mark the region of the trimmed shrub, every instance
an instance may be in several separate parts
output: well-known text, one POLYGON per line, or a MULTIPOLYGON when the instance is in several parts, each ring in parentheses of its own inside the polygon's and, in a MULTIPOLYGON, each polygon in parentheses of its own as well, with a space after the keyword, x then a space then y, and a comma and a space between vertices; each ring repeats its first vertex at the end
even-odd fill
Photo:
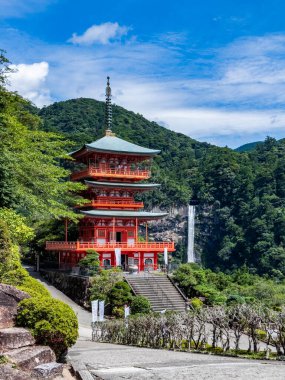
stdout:
POLYGON ((91 275, 91 276, 97 273, 99 269, 100 265, 99 254, 94 250, 90 249, 86 251, 87 253, 85 257, 79 261, 78 265, 82 268, 89 271, 89 275, 91 275))
POLYGON ((25 277, 21 285, 17 286, 17 288, 26 292, 32 297, 43 297, 47 298, 51 296, 48 290, 38 281, 32 277, 30 276, 26 276, 28 277, 25 277))
POLYGON ((137 296, 133 297, 131 305, 131 314, 149 314, 151 311, 151 306, 149 301, 146 297, 142 296, 137 296))
POLYGON ((108 295, 110 302, 112 310, 112 313, 115 307, 122 307, 126 304, 129 304, 132 300, 131 288, 130 287, 127 283, 123 281, 118 281, 113 287, 110 291, 108 295))
POLYGON ((18 306, 17 323, 18 326, 29 328, 34 336, 38 344, 49 345, 55 352, 58 358, 59 357, 64 354, 68 348, 76 342, 78 335, 78 323, 76 315, 70 307, 61 301, 50 298, 42 298, 36 297, 21 301, 18 306))
POLYGON ((30 276, 27 271, 18 264, 17 268, 16 268, 5 273, 3 277, 1 282, 6 284, 15 286, 15 287, 28 293, 32 297, 51 297, 49 291, 38 281, 30 276))

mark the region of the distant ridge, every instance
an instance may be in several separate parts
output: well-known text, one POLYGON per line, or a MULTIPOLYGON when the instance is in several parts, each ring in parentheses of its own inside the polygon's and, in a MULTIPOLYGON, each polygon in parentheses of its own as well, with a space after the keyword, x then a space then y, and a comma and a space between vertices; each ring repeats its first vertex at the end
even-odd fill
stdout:
POLYGON ((239 153, 251 151, 255 149, 257 146, 258 145, 263 143, 262 141, 258 141, 256 142, 248 143, 241 146, 233 150, 237 151, 235 152, 241 152, 239 153))

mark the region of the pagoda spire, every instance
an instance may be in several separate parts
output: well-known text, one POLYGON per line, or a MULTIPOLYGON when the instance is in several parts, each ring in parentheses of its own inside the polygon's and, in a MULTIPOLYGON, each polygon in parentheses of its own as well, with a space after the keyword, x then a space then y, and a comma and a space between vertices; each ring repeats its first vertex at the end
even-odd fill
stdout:
POLYGON ((106 92, 105 97, 106 97, 105 110, 105 118, 106 134, 108 133, 106 132, 111 132, 112 126, 112 112, 111 95, 110 78, 108 75, 107 80, 106 92))

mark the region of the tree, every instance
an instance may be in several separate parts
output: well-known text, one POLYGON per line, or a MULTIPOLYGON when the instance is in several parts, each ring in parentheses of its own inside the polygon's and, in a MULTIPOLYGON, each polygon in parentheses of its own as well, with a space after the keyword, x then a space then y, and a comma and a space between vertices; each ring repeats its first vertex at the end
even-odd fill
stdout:
POLYGON ((87 253, 85 257, 79 261, 78 265, 82 268, 88 269, 91 276, 97 273, 100 266, 99 254, 94 250, 90 249, 86 251, 87 253))

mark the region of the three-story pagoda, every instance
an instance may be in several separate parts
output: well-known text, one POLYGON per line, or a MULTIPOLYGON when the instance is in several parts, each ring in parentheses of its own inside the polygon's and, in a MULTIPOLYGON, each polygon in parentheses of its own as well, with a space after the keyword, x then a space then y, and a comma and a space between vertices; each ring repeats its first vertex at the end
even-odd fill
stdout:
POLYGON ((84 146, 71 154, 78 164, 84 165, 84 169, 74 172, 71 176, 72 181, 83 181, 88 186, 83 196, 90 201, 80 207, 80 211, 84 216, 79 223, 78 241, 68 241, 66 233, 66 241, 50 241, 46 243, 46 250, 57 252, 60 266, 67 267, 76 266, 79 260, 85 256, 88 250, 92 249, 98 252, 100 257, 100 265, 104 267, 121 266, 125 269, 130 265, 137 265, 139 270, 150 268, 156 270, 158 266, 158 254, 174 251, 174 242, 157 242, 149 241, 147 231, 147 222, 165 217, 167 213, 156 213, 143 211, 144 204, 135 200, 136 193, 157 189, 160 184, 141 182, 150 178, 150 164, 153 157, 161 151, 146 148, 123 140, 115 136, 111 129, 112 112, 111 105, 111 91, 108 77, 106 92, 106 135, 102 138, 84 146), (146 233, 144 239, 139 238, 139 228, 140 224, 144 224, 146 233))

